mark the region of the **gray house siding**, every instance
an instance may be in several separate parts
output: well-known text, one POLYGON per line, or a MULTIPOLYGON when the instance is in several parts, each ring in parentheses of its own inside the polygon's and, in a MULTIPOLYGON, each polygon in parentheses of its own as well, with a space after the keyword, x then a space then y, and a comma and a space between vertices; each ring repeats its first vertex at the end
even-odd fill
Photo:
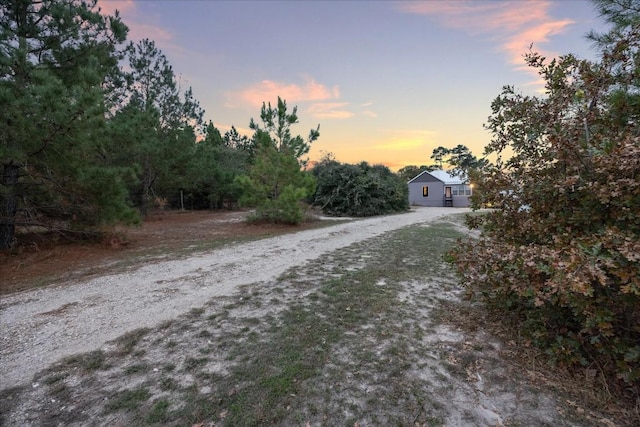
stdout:
POLYGON ((468 196, 454 196, 452 197, 453 207, 468 207, 472 204, 468 196))
POLYGON ((465 184, 459 178, 451 177, 444 171, 434 171, 434 174, 443 179, 436 178, 428 172, 423 172, 408 182, 409 196, 409 201, 410 205, 433 207, 442 207, 446 206, 459 207, 467 207, 471 205, 470 198, 471 188, 469 184, 465 184), (444 195, 449 192, 450 198, 444 195))
POLYGON ((444 206, 444 186, 443 182, 428 174, 423 173, 414 178, 409 184, 409 205, 416 205, 434 207, 439 207, 444 206), (424 196, 423 187, 428 187, 427 196, 424 196))

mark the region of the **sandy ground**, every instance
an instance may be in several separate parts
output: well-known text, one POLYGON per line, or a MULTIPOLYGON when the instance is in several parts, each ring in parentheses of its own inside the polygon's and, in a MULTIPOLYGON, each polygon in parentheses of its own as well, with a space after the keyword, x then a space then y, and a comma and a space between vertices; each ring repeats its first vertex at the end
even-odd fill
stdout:
MULTIPOLYGON (((406 214, 372 218, 232 246, 179 259, 155 262, 124 272, 0 297, 0 374, 3 389, 29 383, 34 374, 64 356, 91 351, 131 330, 154 326, 185 313, 213 297, 230 295, 241 285, 271 280, 292 267, 301 265, 326 253, 414 223, 425 223, 454 212, 451 208, 417 208, 406 214)), ((455 212, 467 211, 456 208, 455 212)))

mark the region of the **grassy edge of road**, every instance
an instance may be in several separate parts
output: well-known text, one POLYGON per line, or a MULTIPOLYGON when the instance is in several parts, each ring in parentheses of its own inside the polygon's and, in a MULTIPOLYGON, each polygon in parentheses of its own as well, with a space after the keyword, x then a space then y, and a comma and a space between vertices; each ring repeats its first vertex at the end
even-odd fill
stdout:
POLYGON ((248 425, 514 425, 599 425, 600 416, 579 403, 567 404, 565 397, 548 396, 549 383, 534 380, 517 366, 518 357, 505 364, 504 356, 514 357, 514 351, 479 330, 465 332, 450 315, 479 316, 482 311, 458 300, 461 292, 451 268, 442 257, 458 238, 463 238, 461 214, 432 223, 409 226, 335 251, 286 272, 274 281, 245 286, 232 296, 214 299, 176 319, 154 328, 133 330, 99 350, 68 357, 36 374, 32 385, 0 391, 0 424, 5 425, 248 425))

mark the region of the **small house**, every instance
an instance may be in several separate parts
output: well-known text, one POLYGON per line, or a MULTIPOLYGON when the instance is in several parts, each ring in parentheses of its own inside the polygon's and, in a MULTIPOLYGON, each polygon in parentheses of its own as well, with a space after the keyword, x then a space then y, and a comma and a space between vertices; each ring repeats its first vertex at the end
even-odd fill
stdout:
POLYGON ((471 205, 470 197, 472 194, 472 186, 465 177, 457 177, 444 170, 437 170, 433 171, 424 171, 409 181, 408 180, 409 198, 410 205, 426 206, 431 207, 467 207, 471 205))

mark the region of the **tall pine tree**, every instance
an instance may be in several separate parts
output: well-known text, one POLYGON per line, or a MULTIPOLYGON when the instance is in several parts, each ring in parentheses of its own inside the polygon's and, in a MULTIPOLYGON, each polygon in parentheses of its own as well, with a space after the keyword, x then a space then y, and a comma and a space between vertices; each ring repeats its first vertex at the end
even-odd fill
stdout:
POLYGON ((122 183, 123 169, 106 166, 102 155, 105 109, 104 84, 116 68, 119 57, 118 45, 126 39, 127 28, 117 16, 107 17, 100 14, 95 1, 65 0, 7 0, 0 3, 0 161, 0 248, 8 248, 13 244, 16 225, 38 225, 61 230, 80 229, 101 223, 135 218, 126 203, 126 190, 122 183))
POLYGON ((128 70, 122 73, 126 84, 121 87, 122 94, 116 98, 121 102, 114 107, 115 113, 110 123, 111 134, 113 139, 112 160, 117 165, 131 165, 136 169, 137 182, 130 187, 132 199, 144 214, 156 199, 166 199, 176 195, 186 186, 185 177, 190 164, 193 160, 197 135, 204 135, 203 112, 195 98, 190 88, 182 93, 174 72, 166 57, 152 40, 145 39, 137 43, 132 43, 127 47, 128 70))

